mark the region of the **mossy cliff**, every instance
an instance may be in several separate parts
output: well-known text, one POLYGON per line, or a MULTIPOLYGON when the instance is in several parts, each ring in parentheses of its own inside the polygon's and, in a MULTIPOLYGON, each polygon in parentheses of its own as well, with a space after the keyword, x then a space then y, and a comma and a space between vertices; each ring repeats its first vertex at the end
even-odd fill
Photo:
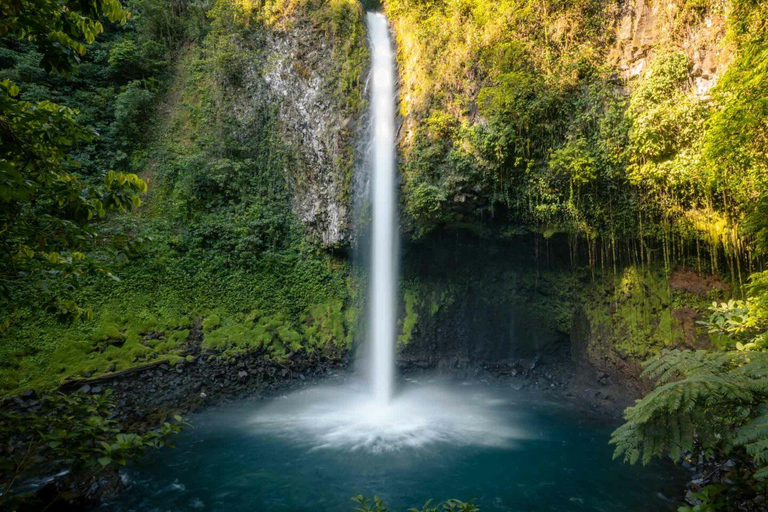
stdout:
POLYGON ((189 201, 188 194, 208 194, 216 206, 244 196, 281 194, 302 226, 305 238, 315 245, 326 248, 343 247, 349 240, 351 223, 349 208, 358 120, 364 106, 362 85, 367 59, 367 51, 361 7, 352 0, 316 1, 275 1, 244 8, 222 0, 211 10, 212 22, 211 31, 204 42, 183 52, 175 85, 169 99, 171 130, 161 135, 169 154, 190 159, 192 155, 217 150, 223 155, 207 156, 209 160, 218 160, 215 167, 199 169, 194 177, 182 172, 182 182, 174 184, 179 201, 189 201), (258 181, 243 189, 238 182, 247 174, 258 174, 258 181), (237 170, 236 165, 250 166, 250 173, 237 170), (197 180, 194 190, 189 190, 189 180, 197 180))
MULTIPOLYGON (((458 323, 466 326, 473 344, 506 345, 505 357, 513 357, 513 327, 527 315, 535 319, 529 333, 549 332, 548 339, 571 337, 574 360, 596 366, 596 379, 637 381, 640 362, 664 347, 708 345, 696 322, 713 300, 742 295, 747 274, 765 267, 755 250, 756 224, 765 183, 765 139, 747 141, 736 133, 765 133, 765 99, 766 3, 737 0, 544 2, 522 0, 453 2, 392 0, 384 3, 396 36, 400 77, 402 208, 404 231, 416 244, 468 230, 478 233, 489 247, 530 236, 528 247, 519 248, 527 264, 487 260, 479 248, 474 282, 446 275, 444 290, 406 276, 401 341, 411 344, 403 353, 430 356, 415 348, 421 337, 431 340, 449 337, 458 323), (680 275, 709 285, 693 287, 696 293, 676 288, 680 275), (559 247, 559 267, 546 265, 546 247, 559 247), (472 306, 485 293, 486 310, 472 306), (484 329, 487 324, 502 326, 495 334, 484 329)), ((464 357, 475 350, 464 341, 464 357)), ((512 241, 503 254, 516 253, 512 241)))
POLYGON ((755 190, 765 190, 765 146, 728 135, 760 128, 765 112, 755 113, 745 101, 760 105, 766 94, 763 68, 756 62, 764 52, 764 3, 736 0, 618 2, 609 0, 555 2, 519 0, 442 2, 438 1, 390 0, 385 5, 396 34, 401 85, 400 100, 404 222, 407 232, 418 238, 434 229, 497 222, 545 234, 564 233, 571 237, 572 248, 589 247, 590 265, 634 262, 659 263, 670 270, 690 254, 698 255, 697 269, 737 275, 756 263, 743 227, 744 216, 754 209, 755 190))
MULTIPOLYGON (((73 292, 79 302, 93 310, 93 320, 66 324, 37 309, 20 306, 10 327, 0 334, 0 393, 7 394, 23 389, 49 390, 70 379, 91 378, 159 361, 184 362, 198 345, 212 356, 231 359, 244 352, 261 352, 266 360, 281 362, 299 352, 310 357, 340 357, 351 345, 355 319, 348 264, 343 253, 335 255, 332 249, 348 243, 350 231, 349 205, 357 120, 364 107, 362 84, 368 54, 361 7, 354 0, 235 3, 223 0, 211 5, 202 35, 179 44, 157 93, 158 108, 143 126, 143 141, 127 147, 129 167, 149 182, 149 195, 134 215, 114 218, 102 229, 125 236, 129 242, 114 273, 121 281, 90 280, 73 292)), ((111 44, 116 47, 140 36, 129 31, 111 44)), ((149 14, 139 9, 136 18, 142 24, 149 14)))
MULTIPOLYGON (((563 2, 418 2, 393 0, 383 3, 396 35, 400 78, 402 205, 406 238, 399 341, 404 359, 416 360, 429 349, 432 358, 505 359, 559 351, 574 334, 573 316, 593 347, 607 344, 620 360, 640 361, 661 347, 698 338, 694 316, 702 311, 705 299, 680 297, 668 283, 673 271, 686 265, 701 275, 722 273, 734 287, 754 261, 739 226, 747 205, 743 184, 756 185, 762 165, 750 145, 731 174, 696 159, 708 155, 706 132, 735 105, 717 88, 754 83, 727 70, 739 70, 760 10, 740 2, 563 2), (742 9, 745 26, 734 27, 732 13, 742 9), (480 234, 480 241, 464 242, 464 229, 480 234)), ((351 186, 365 100, 364 82, 367 58, 362 5, 352 0, 218 1, 195 23, 195 30, 169 50, 167 72, 157 76, 153 99, 158 105, 139 126, 143 136, 121 146, 119 164, 149 180, 149 195, 135 214, 112 219, 100 228, 127 239, 115 272, 121 282, 89 281, 73 293, 95 313, 93 321, 63 325, 46 313, 21 306, 0 345, 0 384, 6 393, 29 387, 53 388, 64 380, 129 368, 162 359, 174 362, 185 360, 191 337, 202 335, 201 347, 226 358, 254 349, 276 362, 298 352, 335 357, 346 352, 356 338, 359 289, 354 287, 346 252, 351 234, 351 186)), ((137 5, 136 25, 116 33, 101 53, 110 55, 140 37, 150 14, 137 5)), ((597 361, 600 351, 571 348, 597 361)), ((116 58, 88 64, 115 67, 116 58)))
MULTIPOLYGON (((354 343, 364 338, 364 289, 348 255, 366 243, 352 218, 353 192, 365 129, 367 51, 363 5, 381 7, 393 25, 399 76, 399 167, 403 245, 397 356, 405 370, 448 369, 576 394, 616 412, 649 389, 641 374, 641 362, 667 348, 759 349, 765 347, 768 216, 768 2, 762 0, 394 0, 282 0, 123 0, 135 16, 119 15, 124 24, 81 21, 76 9, 98 9, 111 2, 69 2, 75 10, 64 20, 84 42, 69 41, 74 74, 62 76, 39 69, 50 65, 51 38, 34 41, 22 15, 0 25, 0 101, 14 108, 0 111, 0 147, 18 146, 15 131, 44 149, 43 157, 12 148, 1 161, 4 223, 0 234, 6 254, 0 288, 0 403, 32 420, 53 391, 82 391, 86 401, 116 390, 113 415, 150 429, 169 413, 318 376, 345 365, 354 343), (736 329, 764 329, 756 338, 711 337, 699 323, 712 302, 749 294, 751 302, 733 304, 736 329), (27 194, 24 173, 45 159, 46 178, 31 189, 45 189, 42 202, 27 194), (57 125, 73 128, 80 122, 89 134, 67 136, 57 125), (50 123, 34 121, 55 110, 50 123), (135 190, 123 198, 122 182, 135 190), (104 205, 121 207, 108 215, 104 205)), ((764 413, 764 390, 755 395, 749 379, 729 371, 744 392, 733 395, 718 376, 706 401, 670 399, 658 411, 699 414, 704 427, 661 417, 659 426, 686 425, 688 438, 706 432, 709 415, 700 405, 726 402, 718 417, 735 420, 712 437, 732 449, 735 427, 764 413)), ((662 440, 654 424, 644 425, 655 445, 642 456, 662 454, 681 432, 662 440)), ((758 461, 766 461, 759 436, 746 435, 758 461)), ((19 438, 0 448, 25 462, 19 438)), ((731 365, 751 355, 734 352, 722 360, 731 365)), ((631 442, 622 449, 636 459, 640 451, 631 442)))
POLYGON ((404 253, 400 334, 398 341, 402 361, 444 367, 459 365, 473 366, 479 363, 496 363, 551 354, 567 348, 567 336, 571 317, 569 291, 574 287, 568 282, 576 277, 564 271, 557 272, 562 266, 559 262, 552 268, 536 265, 530 237, 510 240, 481 239, 466 233, 444 233, 419 243, 406 245, 404 253))
POLYGON ((571 359, 585 372, 581 377, 588 382, 596 380, 602 386, 615 386, 626 398, 638 398, 649 389, 650 383, 641 379, 641 363, 665 349, 683 348, 690 349, 712 348, 716 345, 705 328, 698 323, 708 316, 710 303, 731 298, 734 288, 716 276, 702 275, 690 268, 682 267, 668 273, 661 267, 647 267, 629 266, 614 274, 605 275, 581 291, 579 303, 575 304, 570 336, 571 359))

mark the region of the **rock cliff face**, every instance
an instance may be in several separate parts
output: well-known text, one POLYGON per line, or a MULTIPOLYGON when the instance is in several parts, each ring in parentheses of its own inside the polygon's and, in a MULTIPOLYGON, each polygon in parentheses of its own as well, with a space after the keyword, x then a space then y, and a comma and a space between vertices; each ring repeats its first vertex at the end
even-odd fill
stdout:
POLYGON ((281 135, 287 138, 294 150, 292 162, 295 167, 287 170, 294 193, 294 211, 313 239, 326 247, 337 246, 347 242, 350 230, 346 192, 350 162, 345 148, 353 143, 349 126, 352 119, 345 118, 345 111, 329 96, 327 70, 331 67, 327 61, 332 56, 328 41, 319 40, 319 46, 310 47, 298 29, 276 30, 268 39, 268 51, 264 77, 269 86, 270 93, 280 105, 281 135))
POLYGON ((323 13, 322 8, 313 7, 284 14, 277 22, 268 25, 259 42, 259 52, 245 71, 247 96, 242 101, 242 113, 247 116, 248 102, 254 103, 255 96, 279 107, 279 138, 289 149, 286 173, 293 195, 293 209, 298 219, 305 227, 309 240, 325 248, 339 247, 348 244, 351 231, 350 185, 355 166, 354 151, 356 144, 358 121, 363 109, 363 81, 367 60, 367 45, 363 24, 362 8, 353 1, 342 2, 344 16, 343 25, 318 19, 323 13))
POLYGON ((706 9, 689 6, 690 1, 628 0, 621 6, 616 35, 616 44, 609 60, 618 67, 625 79, 641 75, 647 70, 649 61, 661 50, 682 49, 692 61, 691 79, 694 91, 698 97, 705 98, 730 63, 733 53, 726 43, 725 38, 727 30, 727 1, 714 0, 706 9))
POLYGON ((706 309, 712 300, 724 301, 733 294, 727 284, 717 276, 704 275, 683 266, 668 274, 661 268, 629 265, 616 269, 590 269, 582 264, 574 266, 569 263, 566 239, 543 240, 530 237, 483 239, 464 233, 441 233, 422 243, 404 244, 403 289, 398 340, 400 365, 406 369, 425 368, 449 371, 503 366, 515 378, 526 369, 555 377, 556 383, 570 381, 570 390, 587 401, 618 413, 650 390, 652 383, 642 376, 642 363, 663 349, 702 349, 712 346, 708 334, 696 323, 707 315, 706 309))
MULTIPOLYGON (((294 212, 305 227, 310 240, 326 248, 340 247, 348 243, 352 234, 350 191, 355 166, 354 153, 363 107, 363 77, 368 59, 361 7, 357 5, 358 15, 349 18, 343 36, 330 29, 328 23, 299 10, 291 13, 272 25, 263 42, 262 53, 246 73, 252 83, 264 81, 268 98, 279 106, 280 136, 291 149, 291 157, 286 172, 292 188, 294 212), (339 74, 350 73, 357 76, 356 87, 347 88, 339 74)), ((706 98, 731 61, 733 54, 726 41, 727 23, 727 1, 713 0, 694 8, 682 0, 626 0, 607 10, 612 15, 604 22, 615 35, 614 42, 607 52, 607 62, 626 80, 645 74, 655 56, 670 49, 683 50, 690 58, 692 66, 690 79, 693 91, 701 98, 706 98)), ((413 130, 403 130, 404 137, 413 130)))
POLYGON ((451 233, 444 236, 436 235, 422 243, 404 244, 403 289, 398 340, 400 363, 405 366, 445 369, 470 368, 486 364, 518 364, 522 359, 527 364, 550 364, 564 359, 568 349, 568 330, 571 312, 567 288, 571 283, 570 270, 555 253, 548 262, 535 262, 535 240, 522 237, 516 240, 480 239, 466 233, 451 233))

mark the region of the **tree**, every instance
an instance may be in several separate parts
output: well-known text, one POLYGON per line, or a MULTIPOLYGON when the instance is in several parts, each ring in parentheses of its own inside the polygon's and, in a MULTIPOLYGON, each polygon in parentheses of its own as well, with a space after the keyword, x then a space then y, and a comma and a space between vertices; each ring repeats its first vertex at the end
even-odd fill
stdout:
POLYGON ((612 434, 611 443, 616 446, 615 455, 633 464, 641 460, 644 465, 656 457, 668 456, 676 461, 691 453, 721 460, 730 457, 747 459, 756 479, 764 479, 768 474, 768 335, 765 283, 768 276, 764 271, 751 276, 750 297, 745 301, 731 301, 721 304, 713 303, 710 317, 700 323, 727 344, 722 351, 665 350, 645 364, 645 376, 656 380, 655 389, 625 411, 625 423, 612 434))
MULTIPOLYGON (((15 305, 24 297, 28 303, 47 306, 66 319, 89 314, 68 297, 67 291, 74 287, 78 276, 97 273, 111 275, 105 268, 108 257, 109 242, 95 229, 94 220, 105 216, 109 209, 128 211, 140 205, 139 195, 146 192, 146 183, 136 175, 105 171, 87 175, 79 171, 78 163, 71 156, 73 150, 94 140, 99 134, 77 122, 77 111, 48 101, 33 103, 19 99, 19 87, 10 81, 0 82, 0 251, 2 255, 0 262, 0 329, 7 328, 12 318, 15 305)), ((90 43, 103 31, 102 18, 123 23, 130 17, 117 0, 9 0, 0 5, 0 39, 26 40, 35 44, 42 55, 40 65, 50 72, 70 74, 90 43)))
POLYGON ((87 48, 104 29, 101 18, 105 17, 111 22, 124 24, 131 15, 122 6, 118 0, 5 0, 0 7, 0 37, 8 37, 33 42, 43 56, 40 65, 49 72, 69 73, 85 53, 87 48))

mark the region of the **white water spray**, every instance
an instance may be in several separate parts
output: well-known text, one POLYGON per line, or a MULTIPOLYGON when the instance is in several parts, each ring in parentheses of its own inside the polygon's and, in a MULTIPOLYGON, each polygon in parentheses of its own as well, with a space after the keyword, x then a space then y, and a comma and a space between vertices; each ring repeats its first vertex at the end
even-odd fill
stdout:
POLYGON ((373 213, 369 318, 371 351, 370 355, 371 375, 374 398, 381 404, 386 404, 391 400, 394 388, 394 361, 396 317, 397 249, 395 121, 395 79, 393 50, 387 21, 383 13, 367 12, 367 18, 372 58, 372 84, 371 113, 372 185, 371 196, 373 213))

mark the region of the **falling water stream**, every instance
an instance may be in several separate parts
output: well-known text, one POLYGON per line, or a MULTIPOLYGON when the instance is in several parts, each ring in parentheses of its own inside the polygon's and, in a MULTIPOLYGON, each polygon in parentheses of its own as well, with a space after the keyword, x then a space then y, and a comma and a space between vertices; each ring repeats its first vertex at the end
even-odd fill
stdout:
POLYGON ((395 139, 395 77, 393 52, 387 20, 383 14, 375 12, 367 12, 372 59, 372 79, 371 116, 372 180, 371 201, 373 214, 369 314, 371 353, 370 363, 374 399, 385 406, 392 397, 394 386, 394 348, 396 319, 397 247, 395 139))
POLYGON ((372 226, 370 255, 367 380, 340 375, 321 386, 310 386, 286 396, 262 402, 241 402, 208 410, 189 418, 194 427, 185 432, 176 449, 150 453, 144 465, 121 472, 128 489, 100 509, 125 512, 150 510, 279 511, 349 511, 353 507, 348 497, 359 494, 383 496, 394 510, 418 505, 430 498, 477 498, 484 511, 581 511, 674 510, 674 504, 659 492, 667 484, 675 485, 676 475, 664 465, 645 471, 612 461, 607 439, 612 426, 588 419, 581 411, 531 395, 475 382, 403 382, 395 393, 395 344, 397 321, 398 246, 394 53, 387 20, 381 13, 368 12, 367 21, 372 59, 369 161, 372 226))

